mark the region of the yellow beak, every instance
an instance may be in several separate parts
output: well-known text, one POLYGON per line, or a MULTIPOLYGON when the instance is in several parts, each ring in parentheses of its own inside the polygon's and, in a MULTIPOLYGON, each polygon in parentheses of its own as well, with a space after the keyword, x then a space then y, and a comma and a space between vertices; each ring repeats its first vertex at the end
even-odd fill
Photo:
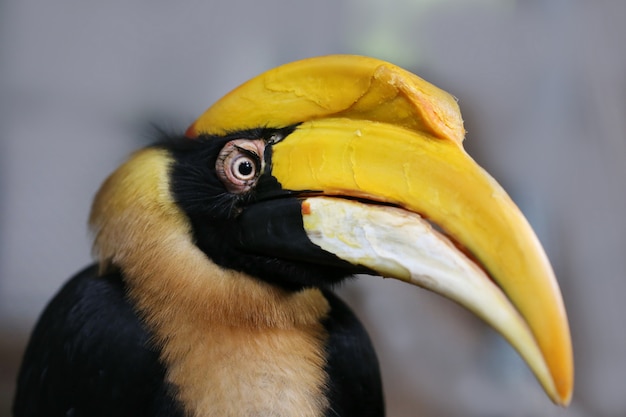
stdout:
MULTIPOLYGON (((370 203, 384 203, 395 208, 371 204, 349 203, 339 198, 309 198, 303 211, 306 231, 317 237, 329 230, 322 223, 340 209, 342 214, 334 214, 345 224, 354 218, 358 222, 387 222, 392 228, 393 219, 401 218, 400 229, 376 233, 382 244, 397 247, 419 247, 392 266, 379 256, 350 253, 339 256, 351 262, 364 265, 384 275, 427 287, 468 307, 503 334, 527 362, 552 400, 561 405, 569 404, 573 387, 573 358, 567 318, 557 283, 547 257, 527 221, 502 188, 462 148, 464 132, 461 116, 454 98, 418 77, 395 66, 375 59, 351 56, 330 56, 301 61, 276 68, 242 85, 210 108, 186 133, 192 137, 205 133, 216 134, 258 126, 281 127, 298 124, 296 131, 272 146, 271 172, 285 190, 310 190, 331 197, 356 197, 370 203), (474 265, 451 272, 438 265, 439 272, 416 272, 407 257, 443 254, 419 245, 419 236, 408 236, 406 230, 435 237, 438 243, 446 239, 433 230, 416 229, 422 216, 435 224, 467 255, 462 262, 474 265), (427 274, 429 279, 415 278, 427 274), (319 217, 306 217, 310 212, 319 217)), ((352 227, 334 230, 344 245, 363 246, 371 244, 373 239, 357 237, 352 227)), ((320 241, 318 245, 335 253, 341 251, 320 241)), ((447 245, 446 256, 454 257, 455 246, 447 245)))

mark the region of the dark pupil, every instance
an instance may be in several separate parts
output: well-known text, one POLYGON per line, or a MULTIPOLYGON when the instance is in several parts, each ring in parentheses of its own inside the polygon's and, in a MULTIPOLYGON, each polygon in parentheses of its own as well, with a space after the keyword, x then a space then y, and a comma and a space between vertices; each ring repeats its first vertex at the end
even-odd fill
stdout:
POLYGON ((250 175, 253 171, 253 164, 249 161, 242 161, 238 166, 238 171, 242 176, 246 176, 250 175))

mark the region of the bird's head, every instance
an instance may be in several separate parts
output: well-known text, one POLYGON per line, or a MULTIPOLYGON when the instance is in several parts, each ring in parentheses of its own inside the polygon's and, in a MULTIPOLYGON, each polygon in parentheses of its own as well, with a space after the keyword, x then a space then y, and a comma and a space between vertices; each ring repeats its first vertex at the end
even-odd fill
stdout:
MULTIPOLYGON (((332 285, 358 272, 394 278, 432 290, 465 306, 499 331, 525 359, 552 400, 562 405, 570 402, 573 380, 571 342, 564 307, 552 269, 531 227, 507 194, 463 149, 464 127, 455 98, 403 69, 375 59, 355 56, 328 56, 291 63, 269 71, 240 86, 208 109, 180 138, 138 152, 109 178, 95 200, 91 221, 96 233, 96 249, 102 265, 119 267, 129 276, 167 254, 198 250, 222 269, 238 271, 287 292, 332 285)), ((194 268, 181 258, 178 273, 194 268)))

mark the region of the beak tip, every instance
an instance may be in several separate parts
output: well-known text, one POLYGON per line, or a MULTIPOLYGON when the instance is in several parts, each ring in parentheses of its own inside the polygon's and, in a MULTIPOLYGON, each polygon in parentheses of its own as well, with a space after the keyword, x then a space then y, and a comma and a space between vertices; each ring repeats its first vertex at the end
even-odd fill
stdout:
POLYGON ((569 380, 562 383, 557 386, 557 397, 555 402, 560 406, 564 407, 564 408, 569 406, 571 402, 572 398, 573 390, 573 379, 569 379, 569 380))

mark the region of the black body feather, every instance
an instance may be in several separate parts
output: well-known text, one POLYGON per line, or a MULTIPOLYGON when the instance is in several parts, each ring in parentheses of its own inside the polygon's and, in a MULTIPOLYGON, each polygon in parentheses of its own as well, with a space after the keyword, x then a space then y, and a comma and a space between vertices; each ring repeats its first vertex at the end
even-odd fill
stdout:
POLYGON ((367 333, 365 329, 354 314, 346 304, 331 292, 324 291, 325 296, 329 302, 331 309, 329 316, 323 323, 328 335, 327 348, 327 362, 326 371, 328 375, 328 387, 327 394, 330 406, 325 417, 383 417, 385 413, 384 400, 380 373, 377 356, 367 333))
POLYGON ((158 351, 150 343, 151 337, 136 315, 126 297, 123 281, 118 273, 97 277, 97 267, 93 266, 78 274, 65 285, 45 309, 34 330, 25 353, 19 375, 13 411, 15 417, 182 417, 183 413, 173 400, 173 387, 168 387, 164 380, 165 370, 158 360, 158 351))

